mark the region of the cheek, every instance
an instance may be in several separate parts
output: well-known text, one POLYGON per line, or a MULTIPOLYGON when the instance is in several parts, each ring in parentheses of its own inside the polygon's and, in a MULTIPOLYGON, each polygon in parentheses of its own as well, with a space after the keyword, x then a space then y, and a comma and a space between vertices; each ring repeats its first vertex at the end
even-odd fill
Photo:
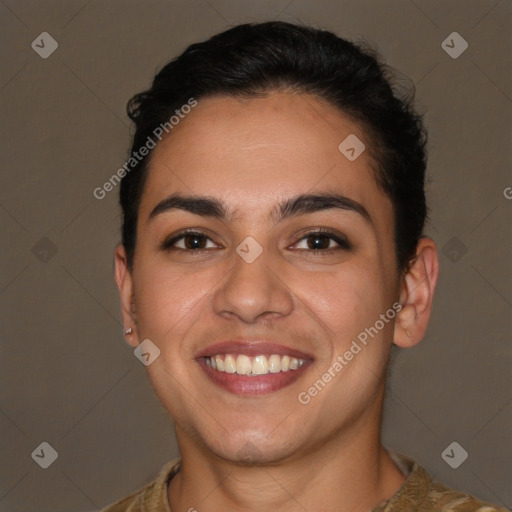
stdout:
POLYGON ((178 332, 186 325, 193 321, 195 312, 200 310, 201 299, 205 297, 214 282, 210 283, 212 276, 201 272, 172 271, 165 267, 156 265, 148 265, 140 270, 135 283, 136 309, 141 334, 151 339, 160 340, 166 339, 178 332))
POLYGON ((334 272, 325 272, 299 276, 295 278, 295 288, 300 291, 297 295, 327 328, 338 338, 345 339, 357 334, 370 321, 374 322, 387 307, 387 300, 380 273, 370 268, 365 268, 355 265, 347 266, 334 272))

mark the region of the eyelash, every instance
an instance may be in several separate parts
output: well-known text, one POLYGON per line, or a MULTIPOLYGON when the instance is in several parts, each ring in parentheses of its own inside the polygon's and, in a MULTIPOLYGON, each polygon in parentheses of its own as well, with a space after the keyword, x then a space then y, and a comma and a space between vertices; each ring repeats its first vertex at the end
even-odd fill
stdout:
MULTIPOLYGON (((351 245, 346 238, 339 236, 328 230, 320 228, 306 233, 296 242, 292 245, 296 245, 307 238, 315 235, 325 237, 336 242, 338 246, 325 249, 300 249, 301 251, 317 255, 320 255, 317 253, 328 253, 339 250, 351 250, 351 245)), ((211 248, 189 249, 178 248, 173 245, 187 236, 194 235, 201 238, 205 238, 213 242, 212 239, 202 232, 193 230, 186 230, 177 235, 165 240, 161 245, 161 249, 165 251, 180 251, 202 253, 200 252, 212 250, 211 248)))

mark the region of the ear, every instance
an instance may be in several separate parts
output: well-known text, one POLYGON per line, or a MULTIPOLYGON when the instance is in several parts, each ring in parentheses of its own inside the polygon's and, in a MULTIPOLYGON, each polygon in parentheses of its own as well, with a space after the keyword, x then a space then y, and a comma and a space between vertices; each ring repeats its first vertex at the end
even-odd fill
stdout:
POLYGON ((115 279, 120 295, 125 338, 129 344, 135 347, 139 345, 136 322, 136 314, 133 289, 133 279, 127 263, 126 251, 122 245, 118 245, 115 251, 115 279), (125 333, 128 328, 132 329, 132 333, 125 333))
POLYGON ((426 332, 432 309, 434 295, 439 273, 439 263, 437 249, 433 240, 427 237, 423 237, 418 242, 416 254, 402 280, 399 302, 402 306, 395 323, 394 336, 394 344, 403 348, 414 346, 422 340, 426 332))

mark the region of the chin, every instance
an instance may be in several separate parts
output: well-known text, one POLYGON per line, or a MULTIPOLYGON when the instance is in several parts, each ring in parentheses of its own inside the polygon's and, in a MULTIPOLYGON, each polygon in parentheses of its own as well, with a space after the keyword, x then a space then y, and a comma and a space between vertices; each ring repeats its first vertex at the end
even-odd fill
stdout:
POLYGON ((226 461, 244 466, 267 465, 271 465, 276 464, 292 456, 296 449, 282 439, 269 439, 269 437, 261 436, 257 437, 253 436, 245 436, 235 439, 231 439, 231 442, 225 442, 220 447, 218 443, 209 446, 210 450, 218 457, 226 461))

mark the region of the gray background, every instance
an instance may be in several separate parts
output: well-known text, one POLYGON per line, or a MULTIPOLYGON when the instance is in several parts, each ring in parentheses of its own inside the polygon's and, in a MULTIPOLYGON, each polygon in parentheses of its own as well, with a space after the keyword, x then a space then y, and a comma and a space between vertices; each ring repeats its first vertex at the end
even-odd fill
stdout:
POLYGON ((2 0, 0 4, 2 68, 0 87, 2 159, 0 218, 4 248, 1 258, 0 293, 2 323, 0 424, 2 445, 0 460, 0 510, 11 512, 94 511, 152 479, 164 463, 177 454, 171 422, 150 388, 143 367, 123 340, 117 291, 113 279, 113 250, 120 237, 116 190, 100 201, 91 194, 123 164, 128 151, 130 127, 124 111, 127 99, 149 85, 155 71, 188 45, 241 22, 281 19, 316 24, 349 38, 363 37, 374 43, 390 65, 397 68, 417 85, 418 110, 425 112, 430 135, 428 196, 432 212, 427 230, 440 248, 441 276, 429 333, 419 347, 399 353, 390 379, 383 438, 387 446, 412 456, 445 483, 508 507, 512 506, 511 463, 511 219, 512 201, 504 196, 510 191, 512 85, 510 64, 512 5, 511 0, 445 1, 410 0, 378 1, 232 0, 72 1, 2 0), (453 30, 461 34, 470 46, 458 59, 452 59, 440 45, 453 30), (60 46, 49 58, 43 60, 30 46, 42 31, 49 32, 60 46), (55 448, 59 458, 47 469, 41 469, 30 455, 43 440, 55 448), (456 471, 446 464, 440 453, 455 440, 470 454, 456 471))

